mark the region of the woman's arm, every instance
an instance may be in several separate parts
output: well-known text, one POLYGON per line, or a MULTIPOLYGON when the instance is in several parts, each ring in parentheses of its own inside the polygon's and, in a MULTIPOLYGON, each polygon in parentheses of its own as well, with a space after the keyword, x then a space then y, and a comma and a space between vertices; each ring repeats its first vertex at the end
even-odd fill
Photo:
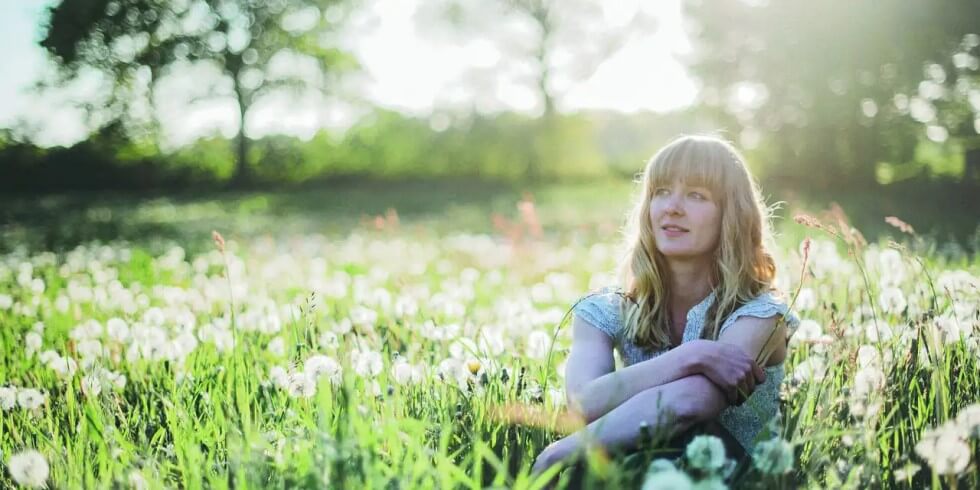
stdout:
MULTIPOLYGON (((534 472, 539 473, 548 467, 565 459, 586 446, 599 446, 609 449, 627 448, 635 445, 640 434, 640 427, 645 423, 653 432, 672 437, 683 432, 696 423, 714 419, 730 405, 729 398, 724 391, 704 375, 695 374, 644 391, 629 399, 600 418, 591 422, 583 429, 554 443, 543 451, 534 465, 534 472)), ((753 357, 758 356, 775 339, 781 339, 785 335, 782 325, 777 325, 775 317, 766 318, 744 317, 736 321, 719 339, 718 343, 734 347, 753 357)))
POLYGON ((573 342, 570 355, 566 363, 566 397, 571 410, 580 414, 589 422, 595 420, 635 395, 647 389, 698 373, 698 348, 688 343, 652 359, 615 371, 612 339, 584 319, 576 317, 573 322, 573 342))
MULTIPOLYGON (((718 373, 742 375, 753 363, 742 350, 727 344, 701 340, 685 343, 657 357, 613 372, 612 339, 582 319, 576 318, 573 324, 573 348, 566 364, 566 395, 570 409, 583 416, 586 422, 592 422, 634 396, 644 391, 676 380, 703 373, 727 390, 726 394, 733 403, 736 399, 735 381, 729 380, 727 385, 718 373)), ((764 373, 755 365, 754 371, 761 383, 764 379, 764 373)), ((754 388, 754 382, 748 389, 754 388)))
POLYGON ((627 449, 636 445, 641 434, 641 427, 645 425, 655 434, 670 438, 682 433, 701 420, 709 413, 719 414, 728 404, 725 395, 704 375, 693 375, 646 390, 629 399, 597 420, 591 422, 584 428, 548 446, 538 457, 531 472, 537 474, 587 448, 601 447, 608 450, 627 449))

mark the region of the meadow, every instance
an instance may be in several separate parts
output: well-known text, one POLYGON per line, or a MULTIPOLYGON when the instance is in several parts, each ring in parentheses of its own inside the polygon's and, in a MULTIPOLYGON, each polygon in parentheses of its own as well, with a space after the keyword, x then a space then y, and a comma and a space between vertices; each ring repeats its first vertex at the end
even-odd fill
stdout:
MULTIPOLYGON (((210 198, 54 198, 5 204, 0 261, 0 462, 0 487, 97 488, 543 488, 546 480, 528 475, 535 456, 562 431, 564 361, 571 341, 566 312, 587 291, 613 284, 621 245, 618 231, 631 191, 627 184, 542 188, 529 193, 461 184, 435 189, 420 184, 394 193, 384 188, 220 195, 210 198)), ((869 241, 849 225, 843 211, 805 214, 790 201, 777 215, 778 283, 803 321, 791 338, 776 438, 761 444, 749 465, 734 473, 707 439, 676 462, 591 458, 589 477, 609 488, 638 484, 624 479, 626 465, 640 466, 643 488, 977 488, 980 484, 980 258, 976 249, 942 242, 895 219, 883 225, 892 232, 869 241)))

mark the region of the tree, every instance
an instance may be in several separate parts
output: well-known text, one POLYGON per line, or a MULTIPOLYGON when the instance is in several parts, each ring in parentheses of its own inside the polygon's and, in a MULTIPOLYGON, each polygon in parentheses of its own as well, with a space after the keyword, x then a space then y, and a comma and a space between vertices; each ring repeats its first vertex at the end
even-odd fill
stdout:
POLYGON ((945 59, 966 34, 976 30, 980 4, 966 0, 952 0, 940 3, 897 0, 870 2, 784 0, 764 2, 756 1, 690 2, 683 4, 696 29, 690 32, 696 47, 689 66, 702 83, 702 101, 742 134, 747 147, 758 141, 772 152, 768 159, 781 165, 777 171, 804 178, 820 187, 840 186, 841 177, 848 177, 856 187, 875 183, 875 164, 884 161, 903 162, 912 158, 920 126, 908 118, 908 94, 916 90, 923 78, 923 70, 932 60, 945 59))
POLYGON ((149 121, 157 123, 153 90, 160 79, 188 64, 211 64, 219 70, 228 87, 209 92, 206 97, 232 97, 237 105, 239 124, 236 139, 236 163, 233 181, 240 184, 249 180, 248 148, 249 138, 244 129, 248 112, 255 102, 275 91, 328 90, 333 78, 358 67, 352 56, 338 48, 330 36, 345 18, 348 3, 340 0, 72 0, 62 2, 51 9, 50 21, 41 44, 58 61, 63 72, 62 83, 75 79, 86 70, 94 69, 109 79, 112 88, 104 119, 126 118, 140 102, 150 107, 149 121), (281 67, 304 66, 309 68, 306 73, 281 67))
MULTIPOLYGON (((475 85, 499 82, 501 73, 514 75, 518 82, 535 93, 543 117, 536 128, 542 139, 559 145, 562 124, 556 117, 563 93, 575 82, 589 78, 597 68, 635 34, 652 31, 655 27, 655 21, 641 8, 626 11, 624 15, 608 15, 601 2, 586 0, 498 0, 487 2, 451 0, 438 0, 425 5, 417 17, 425 26, 424 32, 431 36, 444 36, 457 41, 490 41, 502 55, 498 63, 472 72, 469 82, 475 85), (440 31, 438 24, 451 27, 440 31)), ((528 163, 526 176, 534 180, 541 176, 543 154, 528 163)))

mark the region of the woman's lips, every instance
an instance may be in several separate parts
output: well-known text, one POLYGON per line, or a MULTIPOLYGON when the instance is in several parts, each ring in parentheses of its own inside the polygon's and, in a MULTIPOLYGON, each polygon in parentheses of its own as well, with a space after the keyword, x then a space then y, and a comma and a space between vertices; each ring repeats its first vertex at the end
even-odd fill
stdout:
POLYGON ((688 230, 678 226, 674 225, 669 225, 661 227, 664 233, 667 237, 679 237, 688 232, 688 230))

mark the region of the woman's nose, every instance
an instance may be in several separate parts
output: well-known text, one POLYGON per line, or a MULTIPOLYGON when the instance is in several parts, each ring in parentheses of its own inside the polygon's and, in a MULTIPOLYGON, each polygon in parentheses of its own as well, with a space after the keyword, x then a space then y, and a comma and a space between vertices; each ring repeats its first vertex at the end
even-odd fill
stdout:
POLYGON ((668 214, 675 215, 682 214, 683 212, 682 200, 675 194, 668 198, 666 205, 666 211, 668 214))

